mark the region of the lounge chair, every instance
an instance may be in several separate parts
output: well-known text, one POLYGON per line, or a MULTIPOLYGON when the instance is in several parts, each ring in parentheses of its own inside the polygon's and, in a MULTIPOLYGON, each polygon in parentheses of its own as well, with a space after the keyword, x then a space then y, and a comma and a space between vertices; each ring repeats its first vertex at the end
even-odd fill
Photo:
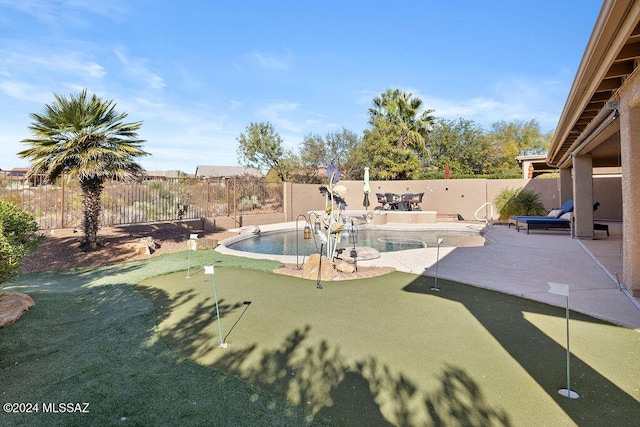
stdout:
MULTIPOLYGON (((527 234, 533 229, 571 229, 572 223, 572 211, 569 211, 557 218, 553 216, 541 216, 537 217, 531 216, 525 216, 515 217, 516 223, 516 229, 519 233, 521 227, 526 226, 527 234)), ((593 211, 597 210, 600 204, 599 202, 594 202, 593 207, 593 211)))
POLYGON ((571 229, 571 219, 547 217, 542 216, 540 217, 516 217, 516 229, 519 233, 521 227, 525 227, 528 235, 530 230, 535 229, 571 229))
POLYGON ((561 216, 565 214, 573 211, 573 200, 569 198, 563 205, 558 208, 553 209, 545 216, 511 216, 508 221, 508 229, 513 223, 518 231, 518 222, 524 222, 524 220, 529 218, 538 219, 557 219, 561 216))

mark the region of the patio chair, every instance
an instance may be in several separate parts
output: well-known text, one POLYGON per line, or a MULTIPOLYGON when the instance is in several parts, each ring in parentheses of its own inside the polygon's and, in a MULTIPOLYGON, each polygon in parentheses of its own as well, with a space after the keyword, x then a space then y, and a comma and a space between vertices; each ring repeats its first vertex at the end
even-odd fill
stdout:
POLYGON ((515 215, 510 217, 508 221, 508 229, 513 223, 518 231, 518 221, 522 222, 528 218, 545 220, 543 219, 557 219, 561 216, 565 214, 573 211, 573 201, 574 200, 570 199, 565 202, 559 208, 555 208, 550 211, 546 216, 531 216, 515 215))
POLYGON ((421 206, 418 204, 422 203, 423 195, 424 197, 424 192, 420 193, 414 193, 412 194, 412 198, 409 200, 410 204, 410 210, 421 210, 421 206))
MULTIPOLYGON (((572 225, 572 211, 563 214, 559 217, 547 216, 533 217, 535 216, 526 216, 516 217, 516 229, 519 233, 521 227, 526 226, 527 234, 533 229, 571 229, 572 225)), ((593 202, 593 211, 597 210, 600 204, 599 202, 593 202)), ((608 228, 607 230, 606 229, 608 235, 608 228)))
POLYGON ((387 205, 389 206, 389 209, 394 210, 398 210, 398 205, 401 201, 401 196, 398 195, 394 193, 384 193, 387 205))

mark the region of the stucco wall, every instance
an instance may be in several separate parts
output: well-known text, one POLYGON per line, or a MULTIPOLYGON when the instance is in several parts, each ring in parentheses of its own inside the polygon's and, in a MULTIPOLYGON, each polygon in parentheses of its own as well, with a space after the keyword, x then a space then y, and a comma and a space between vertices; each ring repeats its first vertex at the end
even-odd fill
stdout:
MULTIPOLYGON (((542 202, 547 210, 559 207, 565 200, 560 200, 557 179, 515 179, 497 180, 468 179, 462 180, 381 181, 370 181, 369 210, 373 210, 378 206, 376 193, 390 192, 400 194, 410 192, 415 193, 424 192, 422 210, 434 211, 446 215, 459 215, 468 220, 475 220, 475 211, 488 201, 494 205, 493 218, 496 222, 499 216, 495 206, 495 198, 503 190, 509 188, 523 188, 539 194, 542 202)), ((204 219, 204 229, 209 230, 227 229, 246 225, 259 225, 287 221, 294 221, 298 215, 314 210, 321 210, 325 208, 325 201, 319 190, 319 184, 300 184, 284 183, 284 213, 239 216, 235 218, 231 217, 213 217, 204 219)), ((622 220, 621 182, 619 177, 594 178, 594 200, 602 203, 594 215, 595 219, 608 220, 622 220)), ((363 181, 340 181, 347 189, 347 210, 364 210, 363 201, 363 181)), ((490 208, 487 206, 478 213, 479 218, 489 218, 490 208)))
MULTIPOLYGON (((527 188, 540 193, 542 201, 549 210, 555 206, 559 206, 561 203, 555 204, 558 197, 557 181, 553 179, 547 180, 511 179, 503 180, 467 179, 458 180, 431 180, 409 181, 371 181, 370 210, 378 206, 375 194, 389 192, 401 194, 409 192, 414 193, 424 192, 423 200, 421 204, 422 210, 436 211, 440 214, 453 215, 461 215, 464 219, 471 220, 475 219, 475 212, 483 205, 488 202, 494 205, 493 219, 497 220, 499 216, 495 208, 495 196, 506 188, 527 188)), ((347 197, 348 209, 362 210, 363 192, 363 181, 340 181, 348 190, 347 197)), ((490 213, 490 207, 486 206, 477 214, 481 218, 488 217, 490 213)))
POLYGON ((593 185, 594 201, 601 202, 598 210, 594 212, 594 219, 607 220, 622 221, 622 202, 621 177, 596 177, 593 181, 593 185))

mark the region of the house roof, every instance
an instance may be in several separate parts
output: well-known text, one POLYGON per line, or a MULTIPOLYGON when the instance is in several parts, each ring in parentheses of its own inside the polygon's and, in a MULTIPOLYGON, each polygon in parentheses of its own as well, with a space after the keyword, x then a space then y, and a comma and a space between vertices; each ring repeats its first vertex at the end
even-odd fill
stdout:
POLYGON ((195 177, 210 177, 214 178, 223 177, 229 177, 249 175, 257 177, 263 177, 261 171, 255 168, 251 168, 238 166, 221 166, 201 165, 197 165, 195 173, 195 177))
POLYGON ((193 177, 189 175, 178 170, 170 170, 168 171, 146 171, 146 175, 149 177, 175 178, 188 177, 193 177))
POLYGON ((16 177, 17 176, 21 177, 26 175, 29 172, 30 168, 28 167, 15 167, 8 171, 8 175, 16 177))
POLYGON ((617 93, 629 76, 638 68, 640 56, 640 3, 632 0, 605 0, 584 53, 558 124, 546 159, 550 165, 564 167, 572 165, 572 155, 588 149, 592 156, 594 166, 617 166, 620 153, 619 142, 619 120, 617 120, 618 97, 617 93))

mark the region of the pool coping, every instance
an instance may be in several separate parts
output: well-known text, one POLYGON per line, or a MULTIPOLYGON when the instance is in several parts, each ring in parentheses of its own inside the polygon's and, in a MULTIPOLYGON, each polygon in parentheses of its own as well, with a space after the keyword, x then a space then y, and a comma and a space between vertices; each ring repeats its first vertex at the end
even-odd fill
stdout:
MULTIPOLYGON (((410 230, 423 231, 436 230, 450 232, 473 232, 482 234, 485 228, 485 222, 459 221, 461 222, 415 223, 390 223, 377 225, 368 223, 368 227, 385 230, 410 230)), ((221 240, 215 250, 224 254, 256 259, 265 259, 277 261, 288 264, 304 263, 306 256, 267 254, 230 249, 227 245, 247 238, 253 233, 249 232, 254 226, 231 229, 230 230, 241 234, 221 240)), ((380 257, 373 260, 367 260, 357 261, 363 265, 383 267, 393 267, 399 270, 415 273, 412 269, 406 270, 400 265, 396 256, 387 256, 387 254, 414 253, 414 251, 423 251, 427 258, 435 256, 437 248, 432 247, 389 252, 381 252, 380 257)), ((262 232, 273 232, 296 229, 296 221, 288 222, 255 226, 262 232)), ((450 250, 456 249, 441 247, 440 252, 443 256, 450 250)))

